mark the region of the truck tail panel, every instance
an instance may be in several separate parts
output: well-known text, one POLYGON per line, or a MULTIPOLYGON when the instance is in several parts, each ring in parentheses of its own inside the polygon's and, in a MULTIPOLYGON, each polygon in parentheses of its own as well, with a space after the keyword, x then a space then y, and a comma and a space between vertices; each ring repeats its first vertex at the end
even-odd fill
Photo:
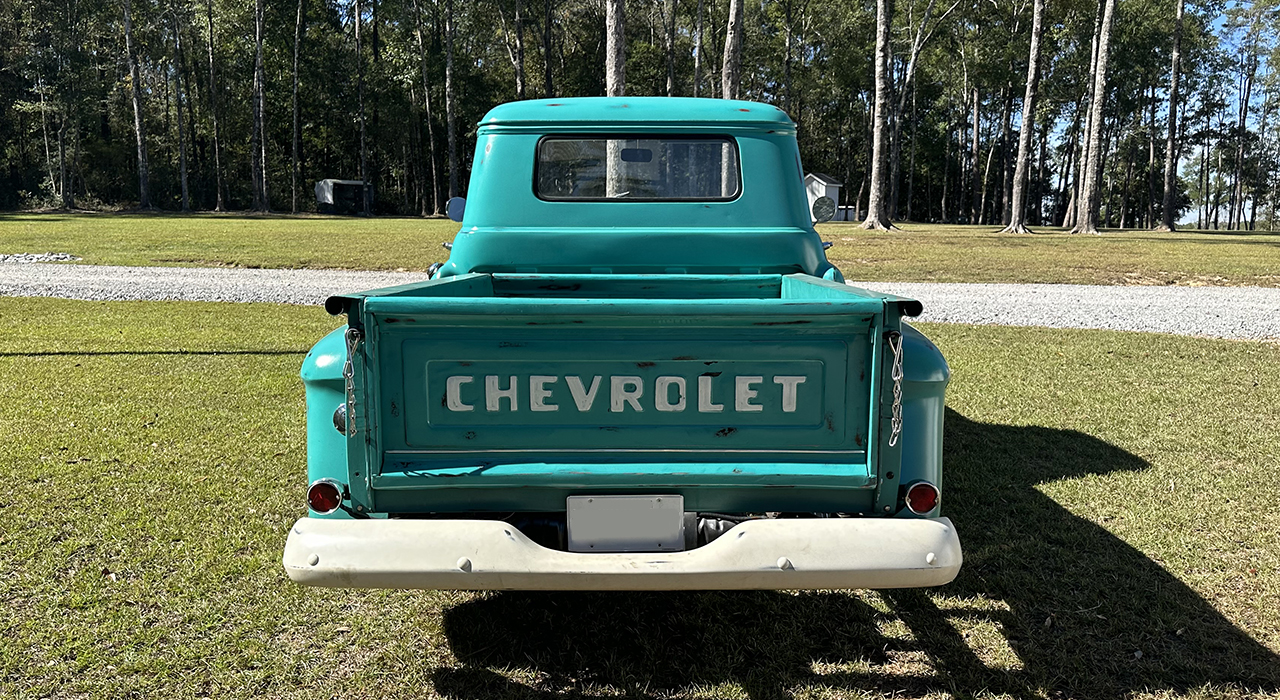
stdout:
POLYGON ((364 410, 364 485, 371 508, 401 512, 563 509, 565 495, 585 492, 679 492, 697 509, 786 510, 791 505, 831 502, 834 510, 853 512, 873 509, 882 480, 877 459, 884 333, 900 326, 898 302, 804 275, 707 276, 468 275, 362 297, 358 313, 365 339, 358 376, 364 410))

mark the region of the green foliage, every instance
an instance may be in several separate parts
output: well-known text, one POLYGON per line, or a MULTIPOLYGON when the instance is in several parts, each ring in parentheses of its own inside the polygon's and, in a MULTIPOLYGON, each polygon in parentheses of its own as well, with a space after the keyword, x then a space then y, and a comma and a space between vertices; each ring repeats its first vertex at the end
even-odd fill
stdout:
MULTIPOLYGON (((0 209, 80 205, 130 207, 138 198, 130 82, 123 49, 121 4, 97 0, 12 0, 0 23, 0 209)), ((1029 41, 1030 2, 934 0, 912 86, 904 85, 908 60, 931 0, 898 0, 893 20, 894 92, 890 127, 899 133, 897 211, 919 221, 970 223, 975 202, 987 202, 977 218, 987 223, 1001 220, 1012 173, 1029 41), (973 152, 973 92, 978 98, 978 150, 973 152)), ((190 188, 196 209, 213 208, 219 156, 230 209, 246 208, 250 201, 251 74, 254 54, 252 4, 227 0, 133 0, 153 201, 163 209, 177 208, 180 195, 176 102, 185 104, 190 188), (221 135, 214 149, 214 105, 221 135)), ((842 205, 863 206, 870 164, 874 6, 829 0, 767 0, 746 3, 742 74, 744 97, 780 105, 797 121, 805 167, 845 181, 842 205)), ((1231 153, 1212 175, 1232 188, 1239 177, 1251 213, 1244 226, 1275 219, 1278 143, 1273 114, 1280 99, 1274 2, 1234 6, 1215 1, 1188 6, 1182 34, 1182 111, 1192 123, 1177 130, 1183 166, 1200 146, 1231 153), (1263 56, 1242 131, 1234 122, 1242 100, 1242 51, 1263 56), (1246 143, 1246 166, 1234 167, 1239 143, 1246 143)), ((430 214, 447 194, 446 0, 365 0, 363 7, 365 100, 369 169, 379 214, 430 214), (424 97, 415 7, 422 8, 427 93, 424 97)), ((545 97, 548 67, 554 96, 599 95, 603 90, 603 5, 595 0, 453 0, 458 174, 464 191, 477 120, 493 105, 516 98, 517 37, 523 38, 524 97, 545 97)), ((1104 116, 1103 223, 1148 226, 1159 220, 1175 0, 1122 0, 1117 10, 1104 116)), ((302 210, 313 210, 312 182, 325 177, 358 178, 360 157, 353 0, 302 0, 305 16, 298 74, 301 137, 298 202, 302 210)), ((1096 1, 1065 0, 1048 4, 1038 122, 1031 166, 1030 222, 1061 222, 1079 169, 1079 111, 1087 103, 1096 1)), ((629 0, 627 4, 627 92, 632 95, 667 94, 667 21, 674 10, 674 94, 693 95, 698 8, 702 9, 700 96, 718 97, 728 0, 629 0)), ((291 207, 293 60, 297 0, 265 0, 267 189, 274 210, 291 207)), ((1221 196, 1200 206, 1230 208, 1221 196)))

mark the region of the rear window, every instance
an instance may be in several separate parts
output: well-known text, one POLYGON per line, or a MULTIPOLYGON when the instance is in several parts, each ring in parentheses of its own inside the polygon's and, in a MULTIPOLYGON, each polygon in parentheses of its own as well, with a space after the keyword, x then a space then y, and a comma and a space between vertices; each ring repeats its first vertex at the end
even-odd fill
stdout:
POLYGON ((725 201, 737 198, 741 188, 737 143, 729 137, 630 136, 572 137, 546 137, 539 142, 535 172, 535 192, 541 199, 552 200, 618 201, 659 200, 725 201))

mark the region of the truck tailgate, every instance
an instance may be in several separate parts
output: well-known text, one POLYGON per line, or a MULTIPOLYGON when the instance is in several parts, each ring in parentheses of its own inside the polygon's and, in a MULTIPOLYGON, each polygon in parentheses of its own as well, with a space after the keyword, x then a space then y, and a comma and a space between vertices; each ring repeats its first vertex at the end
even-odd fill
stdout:
POLYGON ((365 339, 357 358, 357 407, 357 424, 365 457, 364 486, 380 510, 562 510, 566 493, 664 490, 682 493, 691 509, 722 508, 784 510, 793 502, 815 511, 815 497, 851 511, 869 507, 882 478, 877 465, 884 333, 899 327, 903 302, 802 275, 680 276, 469 275, 361 297, 347 312, 358 317, 365 339))

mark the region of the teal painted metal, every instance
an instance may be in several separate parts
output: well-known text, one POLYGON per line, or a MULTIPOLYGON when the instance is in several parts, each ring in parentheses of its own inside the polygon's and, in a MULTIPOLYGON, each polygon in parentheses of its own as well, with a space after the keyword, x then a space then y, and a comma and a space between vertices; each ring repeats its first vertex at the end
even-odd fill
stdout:
POLYGON ((306 360, 309 480, 334 477, 349 487, 349 511, 334 516, 464 512, 563 511, 566 496, 584 493, 680 493, 689 509, 732 512, 789 511, 911 516, 901 505, 901 486, 922 478, 941 484, 942 397, 950 374, 940 352, 901 318, 920 313, 918 302, 850 287, 825 257, 807 210, 793 125, 783 112, 767 105, 716 100, 588 98, 517 103, 493 109, 481 122, 465 219, 449 260, 432 281, 331 298, 326 307, 364 334, 353 359, 356 434, 348 439, 332 427, 333 410, 347 399, 341 369, 348 357, 340 329, 320 342, 306 360), (742 195, 728 202, 546 202, 533 195, 533 166, 538 139, 547 134, 650 134, 728 135, 736 141, 742 162, 742 195), (892 361, 887 338, 904 334, 903 436, 891 445, 892 361))
POLYGON ((821 277, 831 269, 810 219, 794 125, 782 110, 759 103, 703 99, 643 98, 577 98, 520 102, 495 107, 480 123, 465 216, 441 276, 480 272, 647 274, 698 274, 807 273, 821 277), (742 194, 728 202, 544 201, 533 193, 535 152, 541 137, 556 134, 613 134, 724 135, 736 140, 742 165, 742 194))

